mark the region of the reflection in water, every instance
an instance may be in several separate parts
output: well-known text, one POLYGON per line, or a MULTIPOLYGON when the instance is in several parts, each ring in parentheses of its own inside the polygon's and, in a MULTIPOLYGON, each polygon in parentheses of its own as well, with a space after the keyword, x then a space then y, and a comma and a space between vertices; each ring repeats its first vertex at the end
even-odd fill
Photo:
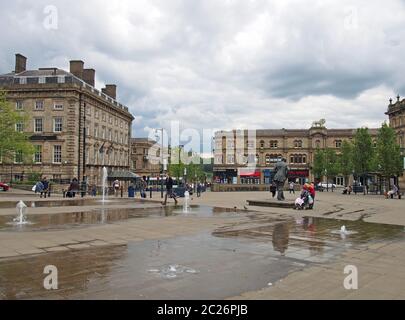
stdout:
POLYGON ((115 266, 115 261, 125 258, 126 253, 126 246, 109 247, 85 250, 80 252, 54 253, 27 258, 18 258, 0 262, 0 299, 22 299, 30 297, 57 296, 61 294, 73 294, 91 289, 94 283, 99 283, 115 266), (58 270, 58 286, 60 290, 54 292, 45 290, 43 286, 44 274, 44 267, 48 265, 55 265, 58 270))
POLYGON ((283 257, 285 254, 285 252, 288 248, 289 239, 290 225, 287 221, 286 223, 280 223, 275 225, 274 227, 273 234, 272 239, 273 237, 273 246, 274 250, 279 251, 283 257))

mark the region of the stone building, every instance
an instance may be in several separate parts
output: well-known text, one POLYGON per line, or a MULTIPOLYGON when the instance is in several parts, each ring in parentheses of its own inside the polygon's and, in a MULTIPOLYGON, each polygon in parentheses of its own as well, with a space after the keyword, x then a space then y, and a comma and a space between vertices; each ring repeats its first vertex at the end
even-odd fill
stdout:
POLYGON ((141 177, 146 176, 146 177, 155 178, 159 177, 161 169, 160 148, 155 141, 147 138, 131 138, 131 170, 141 177))
MULTIPOLYGON (((314 123, 310 129, 288 129, 244 131, 221 131, 216 133, 214 140, 215 145, 214 152, 214 182, 221 184, 228 184, 241 185, 243 189, 250 190, 246 185, 252 186, 256 190, 264 190, 271 183, 274 166, 280 158, 286 158, 290 169, 289 180, 301 184, 307 181, 315 181, 312 169, 315 153, 317 148, 323 149, 328 147, 339 151, 343 141, 353 139, 357 129, 329 129, 325 127, 325 123, 322 121, 314 123)), ((333 181, 338 185, 344 186, 347 182, 343 176, 336 176, 333 181)), ((370 129, 370 133, 375 140, 378 129, 370 129)))
MULTIPOLYGON (((397 141, 401 148, 402 155, 404 156, 404 169, 405 167, 405 99, 401 100, 399 95, 396 102, 394 104, 392 99, 390 99, 390 103, 387 110, 386 115, 388 115, 389 119, 390 126, 396 131, 397 135, 397 141)), ((403 175, 400 179, 401 189, 405 188, 405 180, 403 175)))
POLYGON ((85 176, 90 184, 101 184, 102 167, 106 166, 109 171, 122 171, 130 169, 130 149, 131 125, 134 118, 130 113, 127 108, 116 100, 116 85, 107 85, 101 91, 95 88, 95 69, 84 69, 84 61, 70 61, 70 72, 56 68, 41 68, 37 70, 26 70, 27 60, 24 56, 16 54, 15 69, 12 73, 0 75, 0 88, 6 91, 8 100, 14 105, 17 111, 28 114, 29 122, 24 126, 18 123, 15 130, 22 130, 31 136, 31 141, 35 148, 35 155, 29 163, 23 163, 17 156, 13 164, 3 162, 0 166, 0 179, 5 181, 16 180, 26 180, 31 173, 39 173, 58 183, 66 183, 73 178, 83 179, 85 176))

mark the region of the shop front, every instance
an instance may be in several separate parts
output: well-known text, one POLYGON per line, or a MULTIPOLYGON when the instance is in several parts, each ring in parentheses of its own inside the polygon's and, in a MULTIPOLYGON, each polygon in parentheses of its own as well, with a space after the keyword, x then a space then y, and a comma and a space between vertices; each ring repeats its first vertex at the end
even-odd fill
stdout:
POLYGON ((238 173, 236 169, 225 169, 221 170, 215 170, 213 173, 213 177, 214 177, 213 181, 216 183, 221 184, 237 184, 237 173, 238 173))
POLYGON ((264 181, 263 181, 265 185, 270 185, 272 183, 274 175, 274 170, 269 169, 265 169, 264 171, 263 169, 263 177, 264 181))
POLYGON ((288 173, 288 180, 289 182, 293 182, 297 184, 302 185, 308 182, 309 182, 309 170, 295 169, 290 169, 288 173))
POLYGON ((241 184, 255 185, 260 184, 261 177, 261 173, 260 170, 252 169, 239 169, 239 172, 238 172, 241 184))

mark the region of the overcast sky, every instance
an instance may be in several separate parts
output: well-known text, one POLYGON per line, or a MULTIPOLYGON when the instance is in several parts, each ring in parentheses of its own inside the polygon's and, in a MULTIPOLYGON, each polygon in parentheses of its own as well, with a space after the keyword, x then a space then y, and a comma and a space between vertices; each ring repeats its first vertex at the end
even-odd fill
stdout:
POLYGON ((28 56, 28 68, 55 66, 68 70, 68 60, 83 59, 86 67, 96 69, 97 86, 115 82, 118 86, 118 100, 129 107, 135 117, 134 132, 136 136, 147 136, 148 128, 169 127, 172 120, 179 120, 182 128, 225 128, 308 128, 313 121, 326 118, 328 128, 339 127, 379 126, 384 120, 389 98, 405 92, 405 0, 368 1, 236 0, 123 0, 88 0, 79 2, 42 0, 30 1, 17 0, 9 1, 0 0, 0 74, 14 70, 14 54, 18 52, 28 56), (58 16, 56 29, 50 16, 45 8, 50 5, 56 6, 58 16))

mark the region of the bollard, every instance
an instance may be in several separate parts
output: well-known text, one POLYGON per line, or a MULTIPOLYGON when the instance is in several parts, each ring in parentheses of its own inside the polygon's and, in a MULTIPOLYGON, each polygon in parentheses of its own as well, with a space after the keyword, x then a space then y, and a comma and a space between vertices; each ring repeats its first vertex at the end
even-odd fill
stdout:
POLYGON ((150 188, 150 197, 152 200, 152 188, 150 188))

